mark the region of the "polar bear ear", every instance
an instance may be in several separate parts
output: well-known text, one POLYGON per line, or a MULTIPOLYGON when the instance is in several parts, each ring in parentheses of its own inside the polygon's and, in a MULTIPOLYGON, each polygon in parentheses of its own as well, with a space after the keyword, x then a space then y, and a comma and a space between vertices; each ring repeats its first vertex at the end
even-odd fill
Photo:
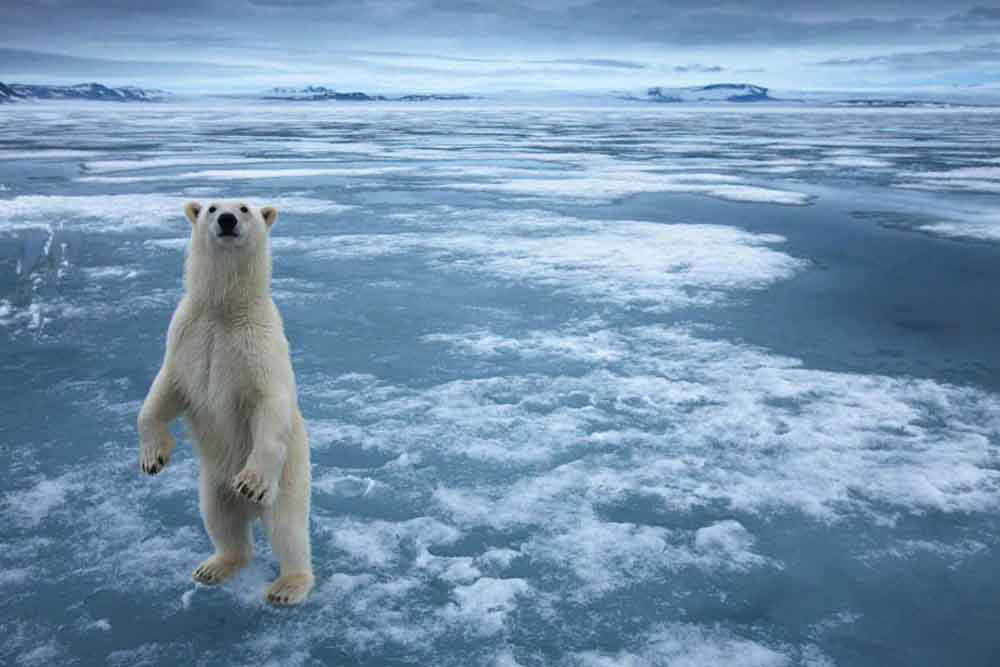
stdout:
POLYGON ((261 209, 261 214, 266 225, 270 228, 274 223, 276 221, 278 212, 277 212, 276 208, 268 206, 261 209))
POLYGON ((199 202, 191 201, 185 205, 185 214, 191 225, 195 225, 202 208, 202 206, 199 202))

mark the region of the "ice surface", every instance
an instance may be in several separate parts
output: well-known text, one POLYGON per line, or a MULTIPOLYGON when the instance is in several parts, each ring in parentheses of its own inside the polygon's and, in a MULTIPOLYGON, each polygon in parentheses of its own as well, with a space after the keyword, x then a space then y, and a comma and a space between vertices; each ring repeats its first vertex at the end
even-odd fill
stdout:
POLYGON ((840 111, 501 110, 290 106, 170 109, 170 114, 44 108, 4 111, 4 151, 28 158, 0 178, 0 338, 4 401, 0 505, 0 662, 14 664, 125 664, 748 665, 987 664, 996 651, 1000 414, 996 357, 973 341, 998 333, 991 310, 972 306, 1000 279, 995 195, 967 183, 994 183, 998 161, 995 115, 840 111), (260 595, 278 567, 259 529, 254 563, 221 588, 195 586, 189 572, 212 550, 197 513, 198 465, 182 427, 171 466, 153 480, 138 475, 135 414, 162 357, 165 327, 181 291, 185 200, 217 198, 276 205, 282 213, 273 235, 274 295, 283 313, 312 444, 315 593, 299 610, 271 610, 260 595), (35 136, 59 135, 64 152, 37 150, 35 136))

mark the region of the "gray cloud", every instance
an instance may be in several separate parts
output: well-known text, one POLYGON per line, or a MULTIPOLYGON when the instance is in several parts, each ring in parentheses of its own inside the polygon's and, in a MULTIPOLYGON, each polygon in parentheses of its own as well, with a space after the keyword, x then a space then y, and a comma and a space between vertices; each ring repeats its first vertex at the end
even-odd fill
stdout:
MULTIPOLYGON (((136 3, 129 0, 29 0, 0 8, 0 36, 20 37, 12 31, 33 26, 40 41, 44 28, 51 32, 117 22, 141 28, 152 42, 162 30, 173 28, 164 16, 202 31, 212 19, 223 20, 228 31, 238 35, 250 32, 291 46, 298 43, 346 42, 356 48, 374 39, 415 44, 430 38, 470 47, 581 44, 593 48, 601 44, 642 42, 667 45, 765 44, 769 45, 832 44, 919 40, 956 33, 971 34, 993 30, 1000 9, 956 0, 942 10, 942 3, 925 0, 848 0, 835 4, 781 0, 716 0, 702 3, 694 0, 617 0, 565 1, 517 0, 502 3, 473 0, 177 0, 167 3, 136 3)), ((41 48, 18 41, 17 46, 41 48)), ((629 60, 609 56, 607 60, 629 60)))
POLYGON ((0 81, 31 82, 58 79, 99 80, 103 81, 140 83, 154 77, 159 78, 196 76, 200 78, 227 78, 243 76, 258 72, 258 67, 223 65, 207 62, 185 61, 161 62, 157 61, 121 60, 81 57, 17 49, 0 48, 0 81))
MULTIPOLYGON (((147 71, 168 80, 174 71, 193 77, 224 75, 226 67, 252 66, 257 74, 275 73, 275 84, 282 84, 284 71, 298 81, 317 73, 328 81, 357 75, 358 81, 393 82, 445 81, 494 76, 509 78, 493 85, 515 85, 526 76, 590 80, 590 85, 644 85, 649 72, 687 82, 713 82, 721 72, 768 72, 766 85, 779 86, 786 71, 826 72, 830 79, 851 82, 850 67, 881 74, 927 68, 975 67, 996 62, 990 47, 956 47, 995 37, 1000 29, 1000 7, 978 0, 844 0, 835 4, 793 0, 475 0, 173 0, 168 3, 137 3, 132 0, 25 0, 0 4, 0 44, 9 49, 39 52, 55 50, 81 58, 161 63, 147 71), (869 57, 853 57, 865 46, 873 52, 869 57), (207 63, 205 73, 195 70, 198 62, 207 63), (848 47, 851 57, 836 57, 848 47)), ((29 63, 22 57, 18 64, 32 71, 57 71, 61 66, 54 61, 29 63)), ((84 75, 95 63, 63 61, 67 70, 84 75)), ((0 61, 0 71, 10 71, 13 63, 0 61)), ((122 65, 120 71, 132 72, 141 66, 122 65)))
POLYGON ((108 14, 125 15, 141 14, 162 16, 167 15, 182 15, 210 10, 214 13, 214 9, 219 7, 221 3, 210 0, 171 0, 171 2, 157 2, 143 3, 140 7, 132 0, 20 0, 15 3, 10 3, 18 13, 24 16, 39 15, 46 16, 59 15, 104 15, 108 14))
POLYGON ((987 44, 950 50, 936 50, 912 52, 901 52, 863 57, 837 58, 821 61, 815 64, 826 66, 845 67, 862 67, 881 66, 904 70, 929 70, 1000 64, 1000 41, 987 44))
POLYGON ((416 58, 459 63, 493 63, 508 62, 504 59, 473 57, 463 57, 446 55, 399 51, 347 51, 343 53, 350 55, 382 57, 416 58))
POLYGON ((672 67, 672 71, 679 74, 690 73, 716 73, 724 71, 723 67, 716 65, 712 66, 708 66, 697 63, 686 65, 676 65, 672 67))
POLYGON ((569 59, 533 60, 526 60, 525 63, 538 64, 577 65, 589 67, 628 69, 645 69, 649 66, 645 64, 633 61, 604 58, 571 58, 569 59))
POLYGON ((976 6, 963 13, 952 16, 949 20, 954 23, 971 24, 992 24, 993 27, 1000 23, 1000 7, 990 7, 976 6))

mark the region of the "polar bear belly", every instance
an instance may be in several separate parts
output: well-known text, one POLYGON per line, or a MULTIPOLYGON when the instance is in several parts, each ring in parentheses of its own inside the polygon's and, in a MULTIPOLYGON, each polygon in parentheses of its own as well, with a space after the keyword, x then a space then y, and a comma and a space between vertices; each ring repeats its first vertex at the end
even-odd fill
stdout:
POLYGON ((194 438, 204 473, 223 482, 230 479, 243 469, 252 447, 251 419, 254 406, 259 395, 251 365, 253 361, 246 352, 246 332, 233 331, 214 323, 194 328, 193 335, 178 347, 178 368, 184 369, 182 381, 184 393, 189 397, 186 420, 194 438))

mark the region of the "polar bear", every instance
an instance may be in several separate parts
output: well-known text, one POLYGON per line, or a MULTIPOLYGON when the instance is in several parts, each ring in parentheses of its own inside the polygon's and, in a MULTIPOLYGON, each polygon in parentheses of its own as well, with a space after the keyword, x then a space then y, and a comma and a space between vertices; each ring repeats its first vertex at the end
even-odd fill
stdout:
POLYGON ((167 424, 183 414, 195 442, 200 461, 200 510, 216 553, 194 569, 193 579, 204 584, 221 584, 250 561, 252 554, 251 521, 261 517, 271 544, 280 559, 280 576, 268 589, 266 599, 276 605, 295 605, 305 600, 313 585, 309 531, 310 489, 310 461, 306 426, 298 408, 297 391, 281 317, 270 295, 271 263, 268 234, 278 215, 274 207, 254 208, 240 202, 215 202, 206 207, 191 201, 184 210, 192 229, 185 269, 186 292, 170 321, 164 360, 139 413, 140 467, 148 475, 158 474, 168 463, 175 445, 167 424))

